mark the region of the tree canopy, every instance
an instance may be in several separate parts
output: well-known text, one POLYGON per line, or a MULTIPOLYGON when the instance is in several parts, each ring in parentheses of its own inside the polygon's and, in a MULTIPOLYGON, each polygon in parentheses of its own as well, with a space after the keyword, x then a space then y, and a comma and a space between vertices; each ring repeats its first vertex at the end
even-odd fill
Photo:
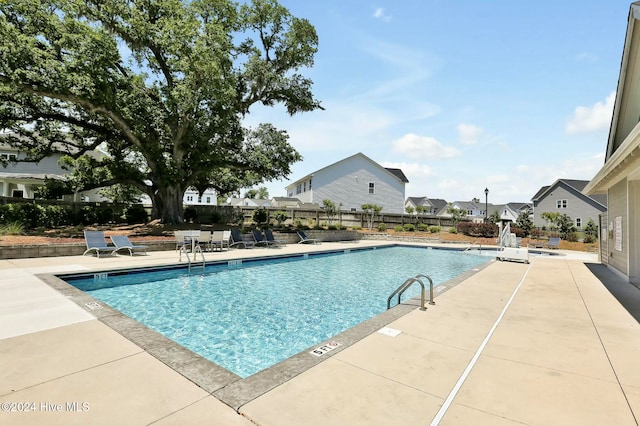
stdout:
POLYGON ((302 158, 288 142, 287 132, 265 123, 249 129, 243 121, 252 106, 282 104, 289 115, 321 108, 311 91, 312 82, 300 73, 312 65, 318 42, 314 27, 305 19, 296 18, 274 0, 255 0, 244 5, 225 0, 15 0, 0 4, 0 130, 4 130, 3 140, 27 154, 27 161, 37 161, 56 152, 64 152, 72 172, 73 192, 119 184, 135 188, 151 197, 154 217, 169 223, 182 222, 182 197, 188 186, 203 192, 210 187, 224 194, 289 175, 291 164, 302 158))

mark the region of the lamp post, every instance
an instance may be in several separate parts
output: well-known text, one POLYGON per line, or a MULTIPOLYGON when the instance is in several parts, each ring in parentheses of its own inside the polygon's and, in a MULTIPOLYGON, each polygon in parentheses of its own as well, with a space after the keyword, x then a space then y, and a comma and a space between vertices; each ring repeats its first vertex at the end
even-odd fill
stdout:
POLYGON ((485 223, 487 222, 488 218, 488 195, 489 191, 486 187, 484 191, 485 195, 485 223))

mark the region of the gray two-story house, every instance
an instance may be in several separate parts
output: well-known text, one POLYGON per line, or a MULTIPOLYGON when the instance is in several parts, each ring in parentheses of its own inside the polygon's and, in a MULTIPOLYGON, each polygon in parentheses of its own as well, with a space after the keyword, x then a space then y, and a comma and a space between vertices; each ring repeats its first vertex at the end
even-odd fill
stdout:
POLYGON ((542 187, 532 198, 533 204, 533 218, 534 226, 539 228, 549 225, 541 214, 547 212, 565 214, 569 216, 573 221, 577 229, 581 230, 591 218, 597 225, 599 221, 599 215, 607 211, 607 198, 606 194, 585 195, 581 192, 589 182, 584 180, 558 179, 551 185, 542 187))
POLYGON ((401 169, 387 168, 383 167, 362 153, 358 153, 304 176, 286 187, 287 196, 297 198, 304 203, 314 203, 321 206, 325 199, 332 201, 336 206, 342 205, 341 210, 360 211, 363 204, 371 204, 382 206, 385 213, 396 213, 400 214, 404 213, 405 191, 405 185, 408 181, 401 169))

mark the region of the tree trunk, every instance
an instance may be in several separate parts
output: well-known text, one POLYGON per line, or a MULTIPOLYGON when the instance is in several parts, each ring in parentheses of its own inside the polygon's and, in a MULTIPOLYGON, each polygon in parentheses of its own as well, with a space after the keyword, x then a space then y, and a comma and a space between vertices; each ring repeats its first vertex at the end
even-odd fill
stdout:
POLYGON ((183 202, 184 190, 177 186, 167 186, 158 191, 153 198, 153 209, 152 213, 154 219, 161 219, 161 222, 165 224, 178 224, 183 222, 183 202))

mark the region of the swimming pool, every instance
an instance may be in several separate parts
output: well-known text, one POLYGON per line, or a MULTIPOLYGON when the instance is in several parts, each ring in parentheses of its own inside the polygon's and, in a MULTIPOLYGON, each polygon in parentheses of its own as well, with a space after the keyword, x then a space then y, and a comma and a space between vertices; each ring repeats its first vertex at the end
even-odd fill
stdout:
MULTIPOLYGON (((445 250, 395 246, 386 248, 342 250, 338 252, 310 254, 250 261, 232 261, 210 265, 201 273, 189 273, 184 268, 148 271, 135 271, 61 277, 69 283, 183 346, 242 377, 249 376, 385 311, 388 295, 408 278, 423 272, 430 275, 436 286, 486 261, 487 257, 445 250)), ((419 292, 419 286, 415 286, 405 294, 405 300, 419 292)))

